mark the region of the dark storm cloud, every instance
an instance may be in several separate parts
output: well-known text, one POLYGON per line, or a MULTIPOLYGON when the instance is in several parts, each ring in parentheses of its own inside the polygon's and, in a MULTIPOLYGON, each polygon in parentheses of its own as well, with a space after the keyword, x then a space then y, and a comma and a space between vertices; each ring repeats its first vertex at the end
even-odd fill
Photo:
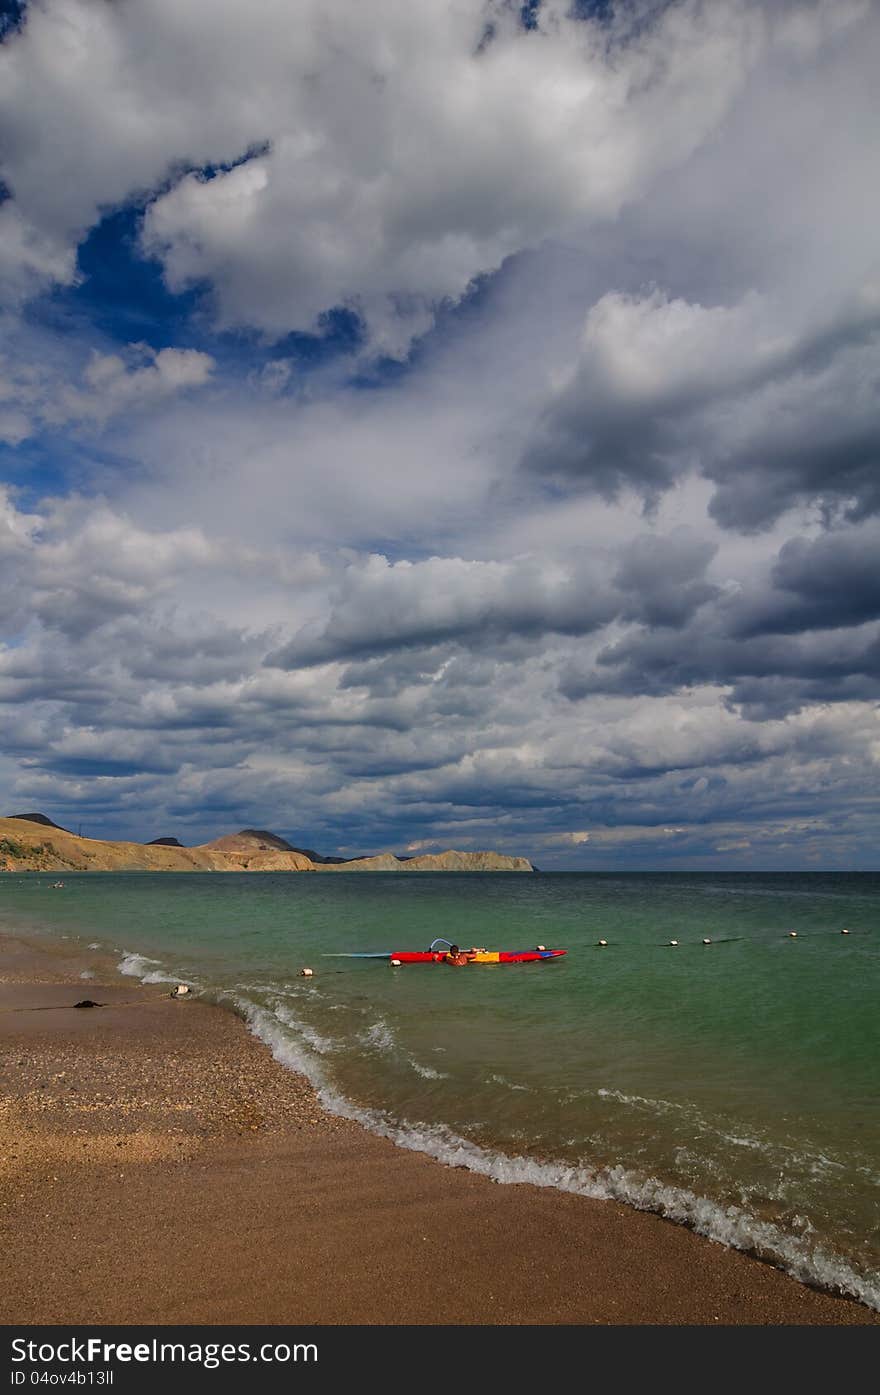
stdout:
POLYGON ((437 672, 456 652, 454 646, 446 645, 393 653, 377 659, 349 662, 340 677, 339 688, 365 688, 374 697, 395 697, 405 688, 414 683, 432 682, 437 672))
POLYGON ((852 627, 880 618, 880 528, 873 526, 827 533, 815 539, 795 538, 783 545, 772 573, 773 589, 753 600, 744 598, 736 608, 730 626, 732 634, 744 638, 767 632, 792 634, 810 630, 852 627))
POLYGON ((687 622, 700 607, 720 596, 719 588, 705 581, 705 572, 716 551, 715 545, 681 528, 669 538, 647 533, 639 537, 622 550, 620 563, 614 578, 615 584, 627 597, 621 613, 625 620, 638 620, 648 625, 679 627, 687 622))
POLYGON ((573 662, 560 678, 560 692, 573 701, 596 693, 654 697, 705 684, 728 688, 730 702, 745 705, 745 715, 762 718, 799 710, 809 703, 876 699, 880 688, 880 639, 876 626, 796 636, 763 634, 740 639, 721 630, 713 633, 710 620, 683 632, 639 631, 600 651, 595 666, 584 668, 573 662))
MULTIPOLYGON (((854 420, 847 412, 845 401, 837 400, 828 416, 816 411, 813 403, 806 402, 797 426, 787 420, 770 422, 765 432, 757 432, 744 451, 732 454, 705 470, 719 485, 709 510, 721 525, 753 532, 767 526, 792 506, 818 504, 831 521, 838 517, 858 520, 880 513, 880 480, 877 475, 880 458, 880 425, 875 407, 854 420)), ((880 388, 880 372, 873 390, 880 388)))
POLYGON ((168 623, 149 628, 141 621, 119 626, 114 630, 114 645, 127 650, 127 669, 133 678, 156 681, 175 681, 198 685, 240 678, 251 672, 271 640, 267 633, 248 633, 215 620, 209 625, 204 619, 201 626, 188 624, 185 632, 168 623))
POLYGON ((613 617, 617 602, 611 593, 598 584, 594 569, 582 561, 568 567, 548 565, 525 559, 517 563, 485 562, 436 557, 420 563, 389 563, 385 557, 373 556, 365 563, 348 568, 329 616, 324 624, 301 631, 291 643, 267 656, 267 665, 290 669, 348 659, 358 660, 399 649, 431 647, 449 642, 479 648, 505 637, 539 636, 550 631, 575 635, 592 633, 613 617))
POLYGON ((305 628, 287 645, 267 656, 266 664, 289 670, 335 661, 352 661, 344 683, 393 686, 401 680, 432 673, 459 647, 508 663, 536 652, 536 642, 546 635, 589 636, 618 616, 651 624, 682 626, 697 608, 718 595, 718 588, 706 582, 704 573, 714 554, 715 547, 683 527, 667 537, 642 535, 614 555, 580 549, 554 559, 525 558, 510 562, 468 561, 458 558, 432 558, 425 562, 392 564, 378 555, 347 568, 328 618, 321 626, 305 628), (409 657, 376 664, 375 657, 400 651, 416 651, 409 657))
POLYGON ((725 528, 759 531, 795 505, 818 504, 830 517, 865 518, 880 510, 880 335, 876 311, 857 296, 839 309, 832 323, 794 337, 779 311, 753 297, 728 310, 671 300, 656 292, 644 297, 611 294, 596 304, 589 314, 579 359, 566 386, 545 410, 523 462, 527 471, 584 487, 610 500, 630 488, 653 504, 681 475, 697 469, 717 486, 709 511, 725 528))
MULTIPOLYGON (((674 553, 654 538, 638 540, 628 551, 640 560, 643 595, 656 601, 654 613, 622 612, 623 619, 640 619, 643 623, 598 651, 594 662, 570 661, 560 670, 559 691, 572 702, 599 693, 653 698, 706 684, 727 689, 728 699, 750 720, 776 718, 820 702, 875 701, 880 691, 880 529, 873 523, 788 541, 781 548, 764 581, 751 577, 733 590, 709 586, 699 577, 712 551, 692 544, 674 553), (676 630, 661 621, 686 600, 681 627, 676 630), (688 561, 694 564, 696 580, 688 578, 688 561), (664 578, 671 583, 670 599, 665 599, 664 578)), ((624 562, 617 579, 625 581, 630 574, 624 562)))

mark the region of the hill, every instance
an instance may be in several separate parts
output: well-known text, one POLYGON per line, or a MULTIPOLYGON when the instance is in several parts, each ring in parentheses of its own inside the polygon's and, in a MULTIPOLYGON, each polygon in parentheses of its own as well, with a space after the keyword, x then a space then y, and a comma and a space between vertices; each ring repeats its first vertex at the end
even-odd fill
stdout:
POLYGON ((516 857, 488 851, 470 852, 449 850, 436 854, 425 854, 401 859, 391 852, 347 861, 341 867, 333 867, 323 864, 315 867, 316 871, 338 870, 351 871, 434 872, 479 872, 502 871, 529 872, 533 870, 531 863, 525 857, 516 857))
POLYGON ((35 812, 10 816, 11 818, 28 822, 36 823, 50 828, 59 829, 63 832, 68 832, 68 830, 64 829, 47 816, 41 813, 35 812))
POLYGON ((145 871, 149 872, 298 871, 468 872, 473 871, 526 872, 534 870, 528 859, 491 852, 446 852, 403 859, 389 853, 346 861, 309 854, 264 830, 247 829, 220 837, 201 846, 184 847, 169 839, 145 844, 83 838, 64 830, 43 815, 0 817, 0 872, 145 871))

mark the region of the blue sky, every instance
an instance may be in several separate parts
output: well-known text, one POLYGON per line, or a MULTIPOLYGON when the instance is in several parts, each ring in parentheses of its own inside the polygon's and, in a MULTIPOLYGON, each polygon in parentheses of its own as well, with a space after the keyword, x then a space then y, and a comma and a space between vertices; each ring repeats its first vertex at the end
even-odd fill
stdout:
POLYGON ((281 0, 257 0, 247 18, 228 0, 108 6, 93 0, 38 0, 2 7, 0 278, 0 808, 41 811, 93 835, 202 841, 232 827, 263 825, 326 852, 502 848, 550 868, 876 867, 880 615, 877 445, 880 312, 875 164, 878 10, 858 1, 510 5, 499 0, 301 6, 295 26, 281 0))

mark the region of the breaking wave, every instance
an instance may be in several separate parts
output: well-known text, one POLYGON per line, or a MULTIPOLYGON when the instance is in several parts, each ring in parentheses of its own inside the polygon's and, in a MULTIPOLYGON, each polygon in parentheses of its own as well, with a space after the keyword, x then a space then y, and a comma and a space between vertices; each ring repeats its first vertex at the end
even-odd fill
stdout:
MULTIPOLYGON (((613 1200, 660 1216, 726 1246, 754 1255, 804 1283, 852 1297, 880 1312, 880 1276, 860 1273, 827 1247, 809 1242, 810 1226, 805 1223, 801 1234, 790 1234, 771 1221, 760 1219, 741 1206, 720 1204, 685 1187, 673 1185, 620 1164, 606 1166, 572 1165, 505 1153, 480 1146, 444 1125, 395 1119, 385 1110, 362 1107, 349 1100, 329 1081, 321 1059, 334 1045, 301 1023, 289 1010, 265 1007, 238 993, 219 993, 214 1000, 235 1010, 281 1065, 306 1077, 315 1089, 324 1110, 353 1121, 405 1149, 426 1154, 447 1165, 464 1168, 504 1185, 529 1184, 602 1200, 613 1200)), ((122 957, 119 970, 147 982, 177 981, 157 960, 129 952, 122 957)), ((395 1049, 394 1033, 381 1017, 361 1034, 361 1043, 382 1053, 395 1049)), ((623 1103, 670 1104, 603 1090, 598 1093, 623 1103)), ((410 1060, 411 1066, 428 1079, 440 1075, 410 1060)), ((736 1140, 749 1147, 753 1140, 736 1140)))

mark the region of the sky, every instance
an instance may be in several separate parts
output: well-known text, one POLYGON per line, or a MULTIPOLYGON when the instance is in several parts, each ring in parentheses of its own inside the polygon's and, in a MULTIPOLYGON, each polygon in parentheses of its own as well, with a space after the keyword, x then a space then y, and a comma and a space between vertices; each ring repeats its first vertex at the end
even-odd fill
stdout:
POLYGON ((0 812, 40 811, 87 836, 200 841, 253 825, 329 854, 495 849, 527 856, 545 870, 877 868, 880 627, 880 182, 877 178, 880 7, 869 0, 624 0, 613 4, 499 0, 250 0, 1 0, 0 22, 0 812))

